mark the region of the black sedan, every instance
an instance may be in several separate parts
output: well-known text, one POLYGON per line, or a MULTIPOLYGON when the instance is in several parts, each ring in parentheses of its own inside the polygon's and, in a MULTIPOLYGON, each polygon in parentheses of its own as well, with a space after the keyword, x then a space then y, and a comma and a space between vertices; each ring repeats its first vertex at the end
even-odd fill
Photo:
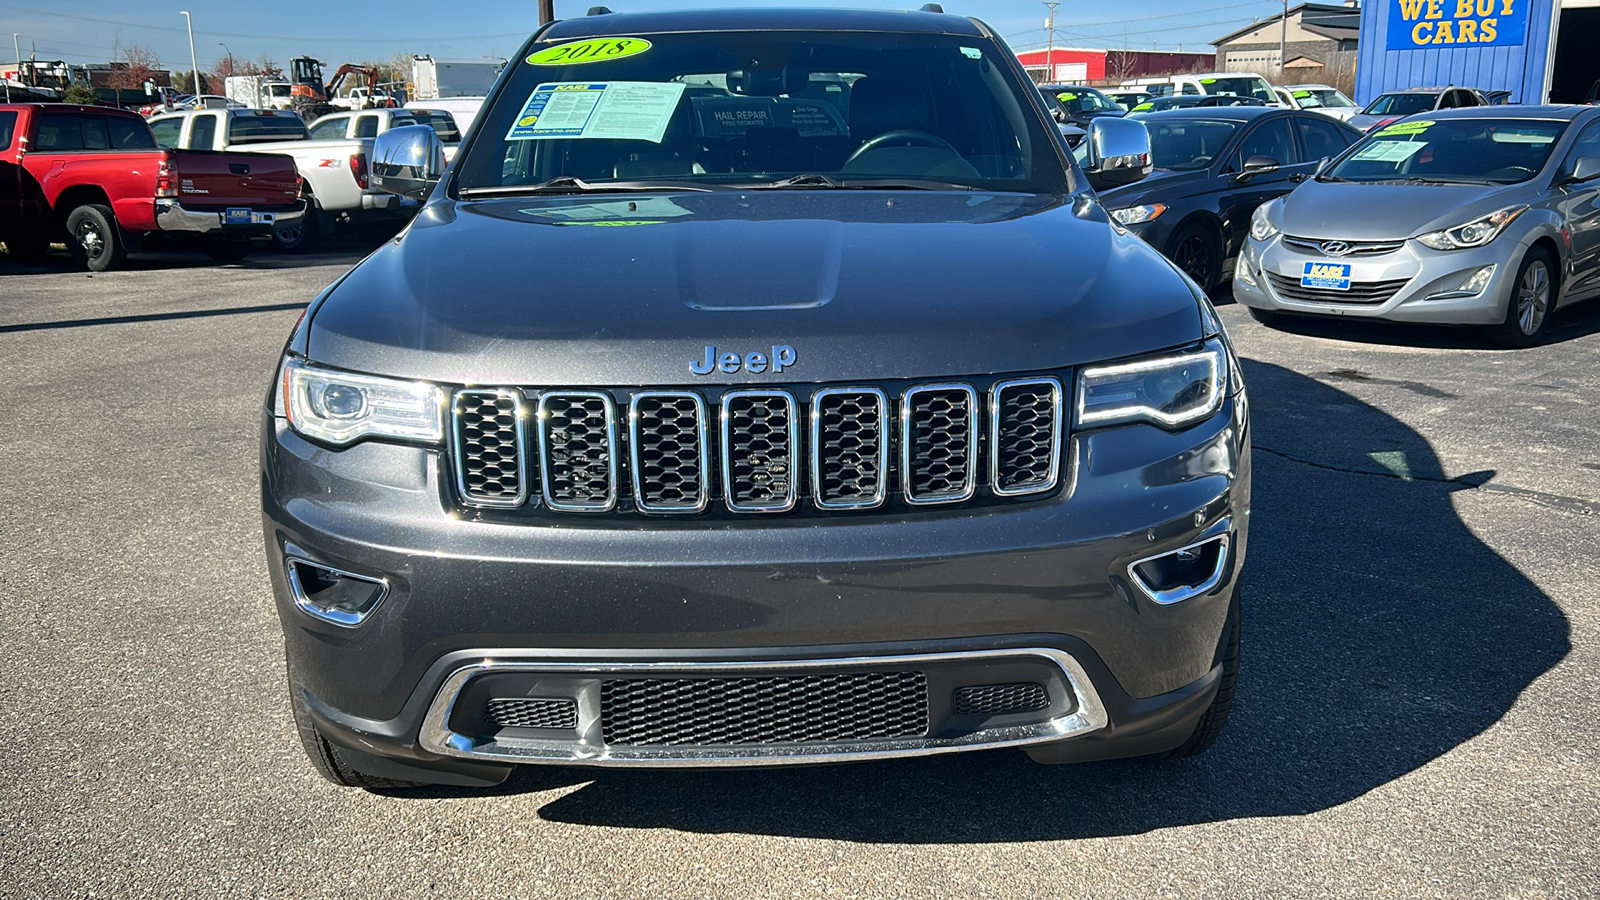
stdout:
POLYGON ((1040 91, 1058 122, 1069 122, 1075 124, 1085 124, 1094 117, 1107 116, 1123 117, 1126 113, 1124 109, 1103 93, 1093 87, 1065 84, 1040 85, 1040 91))
POLYGON ((1322 114, 1271 107, 1239 106, 1164 111, 1132 117, 1146 125, 1152 141, 1154 174, 1138 183, 1106 190, 1098 195, 1114 221, 1145 239, 1208 290, 1225 280, 1226 263, 1235 256, 1246 237, 1252 213, 1259 205, 1290 192, 1297 184, 1314 174, 1321 160, 1338 155, 1362 136, 1359 131, 1322 114))

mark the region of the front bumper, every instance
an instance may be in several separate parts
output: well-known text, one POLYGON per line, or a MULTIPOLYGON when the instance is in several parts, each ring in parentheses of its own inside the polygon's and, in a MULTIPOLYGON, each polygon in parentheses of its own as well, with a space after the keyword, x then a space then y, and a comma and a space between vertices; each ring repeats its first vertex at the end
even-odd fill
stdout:
POLYGON ((156 228, 165 232, 195 233, 216 236, 270 236, 275 229, 291 225, 300 221, 305 214, 306 202, 298 199, 290 208, 276 207, 269 210, 244 207, 238 207, 249 210, 250 222, 227 222, 225 211, 187 208, 178 199, 160 198, 155 201, 156 228))
POLYGON ((448 487, 438 450, 367 442, 334 453, 306 442, 264 413, 263 498, 267 556, 294 679, 319 730, 354 754, 358 768, 405 777, 394 766, 476 772, 515 761, 623 765, 738 765, 833 761, 1023 745, 1052 759, 1102 758, 1168 750, 1186 738, 1216 689, 1219 647, 1244 556, 1249 495, 1249 442, 1241 394, 1205 423, 1175 435, 1142 424, 1073 435, 1067 484, 1057 496, 1011 506, 801 518, 640 522, 578 517, 542 525, 465 521, 446 515, 448 487), (728 747, 627 747, 608 744, 596 729, 595 684, 611 675, 686 678, 897 669, 915 665, 945 690, 930 692, 932 730, 916 739, 728 747), (298 609, 284 564, 286 554, 386 581, 387 595, 359 626, 342 628, 298 609), (475 687, 503 675, 522 679, 506 690, 574 699, 577 728, 560 735, 484 731, 475 687), (1231 535, 1212 582, 1182 602, 1160 602, 1129 578, 1128 565, 1221 534, 1231 535), (1052 704, 1029 715, 980 721, 950 718, 948 685, 988 684, 997 680, 1044 684, 1052 704))
POLYGON ((1398 322, 1455 325, 1492 325, 1504 321, 1518 265, 1532 242, 1507 233, 1482 248, 1436 252, 1407 239, 1397 250, 1379 255, 1334 257, 1286 243, 1281 234, 1264 242, 1247 239, 1235 266, 1233 282, 1234 299, 1244 306, 1293 314, 1381 319, 1398 322), (1350 265, 1352 284, 1405 282, 1382 302, 1354 302, 1354 294, 1337 291, 1315 291, 1316 300, 1309 300, 1298 290, 1290 297, 1272 275, 1298 285, 1307 263, 1350 265), (1489 265, 1496 268, 1481 290, 1460 291, 1461 284, 1489 265))

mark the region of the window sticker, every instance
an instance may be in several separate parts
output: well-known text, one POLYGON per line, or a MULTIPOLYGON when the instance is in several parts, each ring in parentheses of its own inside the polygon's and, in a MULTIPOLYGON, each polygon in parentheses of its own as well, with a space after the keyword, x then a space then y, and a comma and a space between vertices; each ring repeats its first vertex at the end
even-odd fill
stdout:
POLYGON ((1399 136, 1416 134, 1424 131, 1436 123, 1431 120, 1415 120, 1396 124, 1387 127, 1378 132, 1378 136, 1399 136))
POLYGON ((1292 97, 1299 99, 1303 99, 1310 98, 1312 95, 1310 91, 1301 90, 1299 91, 1292 91, 1292 97))
POLYGON ((1069 92, 1064 92, 1057 95, 1058 100, 1065 102, 1069 102, 1077 99, 1077 94, 1069 92))
POLYGON ((1395 163, 1398 164, 1406 161, 1428 144, 1423 141, 1383 141, 1379 140, 1365 146, 1352 155, 1351 160, 1395 163))
POLYGON ((591 39, 567 43, 541 50, 525 58, 528 64, 542 66, 563 66, 612 61, 644 53, 652 47, 651 41, 638 38, 615 38, 591 39))
POLYGON ((536 87, 504 138, 509 141, 576 138, 638 140, 660 143, 686 86, 682 83, 636 82, 578 83, 545 83, 536 87))
POLYGON ((579 204, 565 204, 543 208, 533 208, 518 210, 523 214, 533 217, 556 220, 562 224, 649 220, 656 221, 692 215, 691 211, 664 197, 649 197, 643 199, 624 201, 607 201, 579 204))

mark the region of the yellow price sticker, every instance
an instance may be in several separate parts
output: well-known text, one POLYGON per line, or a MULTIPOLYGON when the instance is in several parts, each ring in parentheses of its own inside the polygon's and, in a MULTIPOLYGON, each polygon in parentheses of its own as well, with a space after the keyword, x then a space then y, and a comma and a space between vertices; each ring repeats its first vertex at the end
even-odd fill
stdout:
POLYGON ((1379 132, 1378 136, 1399 136, 1419 134, 1436 123, 1431 120, 1418 120, 1416 121, 1404 122, 1386 127, 1379 132))
POLYGON ((652 47, 651 42, 642 38, 616 38, 591 39, 572 42, 544 49, 525 58, 528 64, 540 66, 559 66, 585 64, 617 60, 644 53, 652 47))

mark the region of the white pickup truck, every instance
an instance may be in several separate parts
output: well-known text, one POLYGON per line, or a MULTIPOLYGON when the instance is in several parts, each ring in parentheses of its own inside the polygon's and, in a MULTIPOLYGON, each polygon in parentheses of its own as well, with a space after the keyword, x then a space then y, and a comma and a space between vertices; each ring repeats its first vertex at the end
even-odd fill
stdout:
POLYGON ((370 185, 368 173, 374 139, 341 135, 336 139, 312 139, 299 116, 289 111, 238 109, 184 111, 150 118, 149 126, 163 148, 265 152, 291 156, 303 181, 303 195, 309 205, 301 225, 278 230, 274 236, 279 248, 288 252, 305 252, 316 245, 322 234, 341 228, 351 228, 388 238, 416 213, 417 201, 378 191, 370 185))
POLYGON ((421 108, 385 108, 326 114, 308 125, 311 140, 372 139, 391 128, 409 125, 428 125, 435 131, 443 145, 446 160, 451 161, 461 140, 461 132, 450 112, 441 109, 421 108))

